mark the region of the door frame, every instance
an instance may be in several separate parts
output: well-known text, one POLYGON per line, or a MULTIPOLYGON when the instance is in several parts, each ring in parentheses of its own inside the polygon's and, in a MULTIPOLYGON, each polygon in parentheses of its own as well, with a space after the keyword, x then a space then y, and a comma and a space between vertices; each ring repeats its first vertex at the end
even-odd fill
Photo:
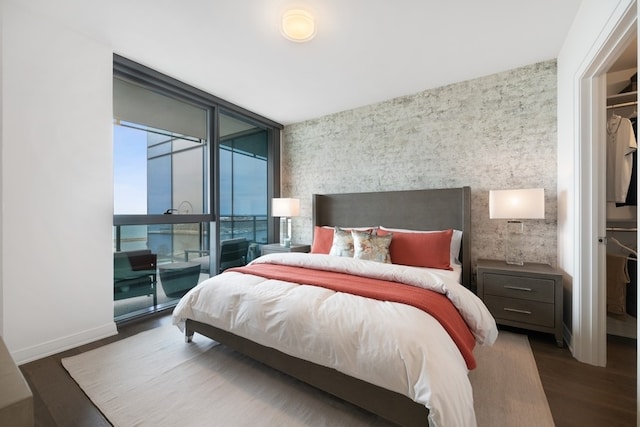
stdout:
POLYGON ((585 58, 586 65, 583 72, 576 77, 577 100, 576 127, 578 145, 575 155, 578 188, 576 193, 575 252, 576 269, 578 281, 572 292, 572 348, 574 356, 581 361, 599 366, 606 366, 606 273, 606 241, 602 241, 606 233, 606 158, 605 145, 601 142, 606 140, 606 73, 633 37, 637 37, 638 29, 636 2, 634 1, 621 14, 610 32, 601 43, 593 46, 593 56, 585 58))

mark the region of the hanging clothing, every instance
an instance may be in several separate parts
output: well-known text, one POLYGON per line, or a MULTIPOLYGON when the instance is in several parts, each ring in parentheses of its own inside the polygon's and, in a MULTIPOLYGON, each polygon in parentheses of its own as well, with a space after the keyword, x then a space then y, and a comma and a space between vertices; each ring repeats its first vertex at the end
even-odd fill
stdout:
POLYGON ((626 298, 626 310, 628 314, 634 317, 637 317, 637 267, 638 259, 629 257, 627 264, 627 268, 629 275, 630 281, 627 285, 626 298))
POLYGON ((630 281, 627 264, 628 256, 607 253, 606 258, 607 282, 607 303, 606 305, 608 313, 621 315, 626 313, 626 291, 627 285, 630 281))
MULTIPOLYGON (((632 170, 629 187, 626 198, 625 203, 616 203, 616 207, 625 206, 637 206, 637 164, 637 150, 635 150, 632 155, 632 170)), ((638 138, 637 129, 637 118, 633 117, 635 118, 630 118, 632 125, 634 136, 637 142, 638 138)))
POLYGON ((630 120, 614 114, 607 122, 607 201, 621 203, 625 203, 631 179, 633 164, 633 158, 632 153, 637 150, 637 143, 630 120))

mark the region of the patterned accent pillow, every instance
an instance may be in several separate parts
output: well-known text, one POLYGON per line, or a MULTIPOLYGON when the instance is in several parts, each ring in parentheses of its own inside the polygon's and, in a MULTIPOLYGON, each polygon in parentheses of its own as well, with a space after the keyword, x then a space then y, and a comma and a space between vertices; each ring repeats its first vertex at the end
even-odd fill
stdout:
POLYGON ((332 245, 329 254, 331 255, 343 257, 353 257, 354 253, 354 249, 353 238, 350 231, 344 230, 338 227, 335 227, 332 245))
POLYGON ((352 230, 351 233, 353 238, 354 254, 354 258, 379 262, 384 263, 391 263, 391 259, 389 249, 392 239, 392 233, 381 236, 376 235, 369 232, 364 232, 352 230))

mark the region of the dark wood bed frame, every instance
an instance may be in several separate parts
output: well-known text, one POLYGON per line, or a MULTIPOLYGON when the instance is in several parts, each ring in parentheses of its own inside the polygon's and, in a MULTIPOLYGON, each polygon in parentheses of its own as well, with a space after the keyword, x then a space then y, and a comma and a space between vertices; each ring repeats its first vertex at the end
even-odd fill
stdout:
MULTIPOLYGON (((386 227, 422 230, 439 230, 451 228, 463 231, 460 259, 462 266, 462 283, 469 288, 471 283, 470 237, 471 233, 470 208, 470 187, 459 188, 320 195, 313 195, 313 223, 320 226, 325 225, 349 227, 382 225, 386 227)), ((187 319, 185 331, 186 340, 190 342, 195 331, 252 358, 397 424, 405 426, 424 426, 428 424, 428 411, 426 407, 403 395, 346 375, 332 369, 290 356, 275 349, 261 345, 210 325, 187 319)))

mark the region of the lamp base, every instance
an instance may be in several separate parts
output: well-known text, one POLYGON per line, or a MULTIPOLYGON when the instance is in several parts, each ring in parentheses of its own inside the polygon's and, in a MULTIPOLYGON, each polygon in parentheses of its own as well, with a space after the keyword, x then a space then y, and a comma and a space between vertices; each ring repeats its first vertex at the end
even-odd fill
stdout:
POLYGON ((280 226, 280 245, 287 248, 291 247, 291 218, 287 217, 281 217, 280 226))
POLYGON ((506 247, 505 259, 507 264, 522 266, 524 265, 523 248, 522 244, 523 236, 523 225, 522 221, 516 220, 507 221, 506 247))
POLYGON ((289 248, 291 247, 291 240, 289 239, 284 239, 281 243, 280 241, 280 245, 284 247, 289 248))

